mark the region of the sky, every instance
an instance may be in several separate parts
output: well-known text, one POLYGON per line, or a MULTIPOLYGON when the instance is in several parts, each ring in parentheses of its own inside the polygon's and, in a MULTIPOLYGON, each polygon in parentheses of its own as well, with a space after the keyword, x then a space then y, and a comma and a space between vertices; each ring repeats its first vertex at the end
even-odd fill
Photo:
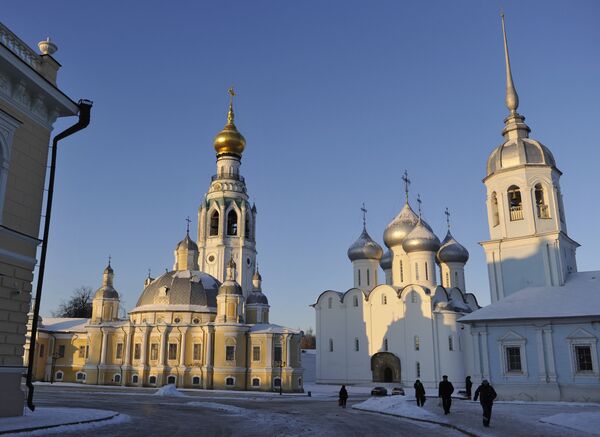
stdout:
MULTIPOLYGON (((352 286, 352 268, 345 252, 361 231, 361 202, 367 204, 367 230, 382 245, 383 230, 405 201, 401 176, 406 168, 411 179, 411 203, 421 194, 424 217, 442 239, 445 233, 444 208, 450 209, 453 234, 471 253, 466 269, 467 288, 484 305, 490 302, 484 252, 478 243, 488 238, 483 179, 488 155, 502 140, 505 80, 500 11, 504 7, 515 84, 520 98, 519 112, 526 116, 534 138, 549 146, 563 175, 561 181, 569 233, 578 243, 578 269, 599 269, 600 234, 597 230, 600 150, 597 129, 600 112, 599 2, 593 1, 431 1, 411 2, 389 1, 188 1, 100 2, 62 1, 49 8, 47 2, 22 0, 3 7, 1 21, 32 47, 49 35, 58 46, 59 87, 73 99, 86 98, 94 101, 91 126, 60 143, 52 221, 41 313, 48 315, 80 285, 98 288, 109 253, 115 270, 115 285, 127 309, 134 308, 149 268, 157 274, 172 266, 174 245, 184 237, 187 215, 197 221, 197 209, 215 171, 214 136, 226 124, 227 87, 236 86, 236 124, 247 140, 241 167, 251 199, 258 205, 257 246, 264 290, 271 304, 271 322, 304 329, 315 326, 313 303, 326 288, 344 291, 352 286)), ((71 118, 57 121, 54 134, 77 121, 71 118)))

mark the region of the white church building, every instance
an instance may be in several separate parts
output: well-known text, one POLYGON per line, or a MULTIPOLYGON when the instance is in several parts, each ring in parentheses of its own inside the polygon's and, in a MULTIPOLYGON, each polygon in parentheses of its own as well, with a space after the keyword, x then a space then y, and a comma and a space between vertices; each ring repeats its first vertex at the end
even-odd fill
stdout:
POLYGON ((384 241, 389 250, 386 254, 365 229, 348 251, 354 272, 354 287, 344 293, 326 289, 315 302, 317 345, 317 383, 343 383, 392 382, 411 387, 415 379, 420 379, 426 387, 435 387, 444 374, 460 388, 469 374, 475 385, 485 378, 492 383, 501 399, 600 401, 600 375, 597 343, 600 336, 600 272, 578 272, 575 253, 579 244, 568 236, 559 179, 562 175, 549 148, 529 137, 530 129, 517 111, 518 99, 512 78, 504 22, 502 18, 507 78, 506 104, 510 112, 505 121, 502 144, 493 150, 487 161, 487 173, 483 181, 487 189, 487 208, 490 239, 482 243, 488 267, 491 305, 480 309, 474 296, 466 291, 464 267, 468 259, 468 252, 449 233, 441 243, 424 220, 412 210, 408 202, 408 179, 405 174, 407 203, 384 231, 384 241), (380 283, 378 275, 379 266, 385 273, 385 284, 380 283))

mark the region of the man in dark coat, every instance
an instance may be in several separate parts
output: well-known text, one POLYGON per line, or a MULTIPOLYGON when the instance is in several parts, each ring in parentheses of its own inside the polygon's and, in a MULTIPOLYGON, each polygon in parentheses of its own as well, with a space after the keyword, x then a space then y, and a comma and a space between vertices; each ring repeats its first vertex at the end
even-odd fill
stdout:
POLYGON ((450 413, 451 401, 451 396, 454 390, 452 383, 448 379, 447 375, 443 375, 443 380, 439 383, 439 387, 438 396, 441 398, 444 411, 446 415, 450 413))
POLYGON ((471 377, 469 376, 467 376, 465 381, 466 395, 469 401, 470 399, 471 401, 472 391, 472 384, 471 377))
POLYGON ((339 393, 339 405, 343 407, 344 408, 346 408, 346 404, 348 396, 348 393, 345 387, 345 385, 342 385, 342 386, 339 393))
POLYGON ((416 402, 417 402, 417 406, 423 407, 422 406, 424 405, 426 398, 425 393, 425 389, 422 383, 417 379, 414 385, 416 402))
POLYGON ((474 396, 474 401, 477 401, 478 397, 479 397, 483 412, 483 424, 485 427, 489 427, 491 417, 493 402, 497 395, 494 389, 487 380, 483 380, 480 386, 476 390, 474 396))

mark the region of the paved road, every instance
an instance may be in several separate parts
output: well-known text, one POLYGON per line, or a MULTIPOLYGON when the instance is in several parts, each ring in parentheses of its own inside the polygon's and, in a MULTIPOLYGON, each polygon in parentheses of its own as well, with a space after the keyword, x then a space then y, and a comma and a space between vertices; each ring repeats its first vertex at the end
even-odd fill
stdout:
MULTIPOLYGON (((310 398, 303 396, 242 395, 235 393, 204 392, 200 391, 186 393, 187 397, 160 397, 151 395, 152 391, 141 391, 135 389, 111 390, 101 387, 72 387, 56 385, 55 386, 36 386, 36 404, 40 406, 86 407, 113 410, 131 416, 132 420, 127 423, 99 428, 95 433, 112 436, 214 436, 331 436, 409 436, 430 435, 459 436, 463 434, 439 426, 375 414, 371 414, 338 407, 334 398, 310 398)), ((82 435, 79 433, 62 433, 66 436, 82 435)), ((365 400, 356 398, 354 402, 365 400)))

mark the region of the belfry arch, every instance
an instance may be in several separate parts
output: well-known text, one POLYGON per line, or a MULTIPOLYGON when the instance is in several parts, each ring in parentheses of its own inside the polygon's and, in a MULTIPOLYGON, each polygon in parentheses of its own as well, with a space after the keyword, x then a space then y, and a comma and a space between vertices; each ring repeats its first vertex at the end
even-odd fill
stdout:
POLYGON ((401 370, 400 359, 394 354, 390 352, 381 352, 374 354, 371 358, 371 363, 372 377, 374 382, 401 382, 401 370))

